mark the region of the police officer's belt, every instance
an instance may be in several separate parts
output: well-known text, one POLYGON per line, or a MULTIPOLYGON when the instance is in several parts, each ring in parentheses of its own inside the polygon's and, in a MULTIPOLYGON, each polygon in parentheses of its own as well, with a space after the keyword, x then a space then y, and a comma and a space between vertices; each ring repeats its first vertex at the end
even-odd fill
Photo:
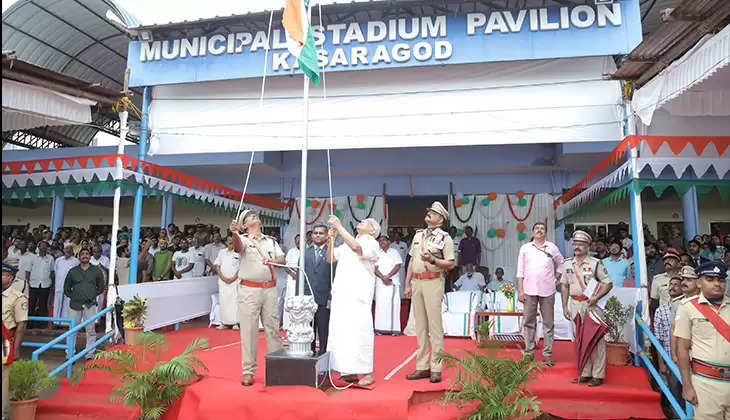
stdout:
POLYGON ((577 301, 586 301, 590 299, 584 295, 571 295, 570 298, 577 301))
POLYGON ((718 380, 730 382, 730 366, 721 366, 706 362, 696 359, 692 359, 692 371, 696 374, 705 377, 718 380))
POLYGON ((441 274, 440 272, 436 272, 426 271, 428 272, 419 273, 415 273, 413 274, 413 278, 420 280, 427 279, 433 279, 438 278, 442 275, 441 274))
POLYGON ((240 280, 240 285, 255 288, 268 288, 275 287, 276 285, 276 281, 274 280, 263 282, 257 282, 241 279, 240 280))

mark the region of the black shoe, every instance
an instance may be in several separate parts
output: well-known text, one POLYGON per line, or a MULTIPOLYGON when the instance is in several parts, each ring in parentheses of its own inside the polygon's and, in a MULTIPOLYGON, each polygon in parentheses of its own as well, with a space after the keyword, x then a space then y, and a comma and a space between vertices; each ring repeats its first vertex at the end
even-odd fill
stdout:
POLYGON ((413 372, 406 375, 406 379, 409 380, 415 380, 429 378, 431 377, 431 373, 430 370, 417 370, 413 372))
POLYGON ((591 377, 580 377, 578 378, 574 379, 570 382, 572 383, 575 384, 586 383, 584 382, 589 382, 594 379, 591 377))
POLYGON ((433 383, 438 383, 442 381, 442 377, 441 372, 431 372, 430 377, 430 382, 433 383))
POLYGON ((603 379, 599 378, 593 378, 588 381, 588 386, 591 387, 596 387, 602 385, 603 381, 603 379))
POLYGON ((547 366, 549 367, 553 367, 555 364, 554 360, 550 359, 545 359, 543 363, 547 366))

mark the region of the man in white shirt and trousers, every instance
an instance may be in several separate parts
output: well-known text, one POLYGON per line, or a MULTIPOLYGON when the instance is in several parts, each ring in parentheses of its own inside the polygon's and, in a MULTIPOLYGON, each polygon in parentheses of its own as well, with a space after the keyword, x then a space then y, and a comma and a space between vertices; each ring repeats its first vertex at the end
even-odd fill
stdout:
MULTIPOLYGON (((58 318, 69 318, 70 316, 68 299, 64 296, 64 290, 65 280, 68 273, 72 268, 80 264, 79 260, 74 256, 72 244, 64 246, 64 255, 56 259, 54 265, 54 285, 53 312, 53 317, 58 318)), ((58 323, 54 324, 60 326, 64 325, 68 326, 68 324, 58 323)))
POLYGON ((486 282, 484 276, 479 272, 475 272, 474 265, 472 264, 466 264, 466 272, 458 278, 454 285, 457 291, 485 291, 486 287, 486 282))
POLYGON ((400 273, 403 262, 397 249, 391 247, 389 237, 382 234, 378 240, 380 248, 375 268, 376 283, 375 284, 375 331, 379 334, 383 334, 400 335, 400 273))

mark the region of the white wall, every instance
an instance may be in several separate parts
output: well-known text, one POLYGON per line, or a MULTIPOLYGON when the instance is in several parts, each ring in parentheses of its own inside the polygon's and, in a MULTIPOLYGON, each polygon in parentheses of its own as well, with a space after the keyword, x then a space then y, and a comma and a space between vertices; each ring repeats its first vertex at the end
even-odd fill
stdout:
MULTIPOLYGON (((657 222, 683 222, 681 199, 672 191, 668 189, 660 199, 655 198, 652 190, 646 189, 642 194, 642 199, 644 223, 648 225, 653 235, 657 234, 657 222)), ((730 221, 730 201, 722 201, 717 191, 713 192, 698 200, 699 220, 700 233, 710 233, 710 222, 730 221)), ((610 207, 604 207, 593 212, 581 215, 570 223, 615 223, 623 221, 630 225, 630 205, 628 200, 623 200, 610 207)))
MULTIPOLYGON (((112 210, 111 199, 91 200, 80 201, 68 197, 65 202, 65 225, 85 227, 91 224, 112 224, 112 210)), ((656 236, 657 222, 679 222, 683 220, 681 201, 670 189, 660 199, 656 199, 652 191, 647 188, 642 195, 644 221, 656 236)), ((39 200, 35 203, 24 201, 25 207, 13 206, 3 203, 2 210, 2 225, 23 225, 29 223, 33 226, 41 224, 50 225, 51 205, 50 200, 39 200)), ((713 192, 699 200, 700 233, 709 233, 709 222, 730 221, 730 201, 722 201, 718 193, 713 192)), ((209 213, 196 208, 175 204, 174 221, 177 226, 200 223, 212 223, 224 229, 230 221, 230 216, 209 213)), ((570 223, 616 223, 620 221, 630 223, 629 200, 624 200, 611 207, 605 207, 579 217, 570 223)), ((144 199, 143 208, 142 226, 159 226, 162 201, 149 197, 144 199)), ((132 197, 123 197, 120 210, 120 226, 132 226, 133 201, 132 197)))

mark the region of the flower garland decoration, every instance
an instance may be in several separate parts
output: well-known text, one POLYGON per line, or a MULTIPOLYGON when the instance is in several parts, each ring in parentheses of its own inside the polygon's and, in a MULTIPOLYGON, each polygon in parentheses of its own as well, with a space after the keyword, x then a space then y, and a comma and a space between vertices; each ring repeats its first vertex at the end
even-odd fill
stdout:
MULTIPOLYGON (((454 204, 454 213, 457 219, 463 224, 467 223, 472 217, 474 212, 476 201, 475 199, 471 199, 465 196, 460 199, 456 199, 452 193, 451 199, 454 204), (468 215, 464 220, 460 216, 457 209, 461 207, 465 204, 469 204, 471 201, 471 208, 468 215)), ((477 196, 473 196, 474 198, 477 196)))
MULTIPOLYGON (((529 207, 527 213, 523 218, 519 218, 515 213, 512 204, 511 200, 509 198, 509 194, 507 194, 507 202, 510 212, 515 220, 519 222, 523 222, 528 219, 533 209, 536 194, 532 194, 529 204, 529 207)), ((524 198, 524 192, 521 190, 514 194, 519 198, 520 204, 524 206, 526 204, 526 200, 524 198)))
POLYGON ((527 239, 526 226, 523 222, 519 222, 517 225, 516 229, 518 233, 518 238, 521 242, 527 239))
MULTIPOLYGON (((319 211, 315 219, 310 222, 305 220, 305 225, 310 225, 314 224, 319 220, 322 215, 324 210, 327 206, 327 201, 328 200, 324 199, 321 206, 318 200, 313 200, 318 203, 317 206, 313 206, 313 202, 309 200, 306 201, 305 205, 314 207, 312 208, 320 207, 319 211)), ((295 200, 294 205, 298 218, 302 218, 297 200, 295 200)))
MULTIPOLYGON (((361 222, 364 219, 370 218, 374 209, 375 204, 376 200, 376 197, 373 197, 370 208, 366 216, 362 219, 358 219, 355 214, 352 208, 351 200, 350 196, 347 196, 347 201, 348 207, 353 218, 357 223, 361 222)), ((361 209, 365 209, 364 199, 365 201, 365 196, 361 194, 356 196, 356 200, 358 201, 357 207, 361 209)))

